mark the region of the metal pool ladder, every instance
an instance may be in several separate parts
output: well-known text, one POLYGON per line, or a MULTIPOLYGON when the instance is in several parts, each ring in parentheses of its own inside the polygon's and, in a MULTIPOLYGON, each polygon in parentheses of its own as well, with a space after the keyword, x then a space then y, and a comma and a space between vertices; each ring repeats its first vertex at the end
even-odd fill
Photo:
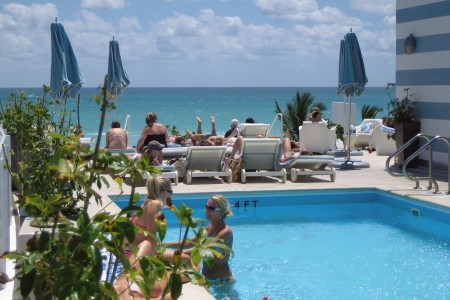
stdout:
POLYGON ((439 193, 439 187, 437 181, 433 177, 432 171, 433 155, 433 145, 438 141, 443 141, 447 144, 449 162, 448 160, 448 177, 447 181, 448 185, 447 190, 447 194, 450 194, 450 141, 447 137, 436 136, 431 138, 421 133, 419 133, 399 148, 391 155, 390 155, 386 161, 386 169, 388 173, 392 176, 396 177, 403 176, 411 181, 415 181, 416 184, 415 189, 419 188, 419 181, 428 181, 429 184, 428 189, 431 190, 434 184, 435 193, 439 193), (424 139, 426 143, 422 146, 404 161, 402 171, 401 173, 397 173, 392 171, 390 167, 390 161, 398 154, 403 151, 409 146, 419 139, 424 139), (420 177, 413 174, 409 174, 406 169, 408 164, 415 158, 426 150, 428 150, 428 176, 420 177))

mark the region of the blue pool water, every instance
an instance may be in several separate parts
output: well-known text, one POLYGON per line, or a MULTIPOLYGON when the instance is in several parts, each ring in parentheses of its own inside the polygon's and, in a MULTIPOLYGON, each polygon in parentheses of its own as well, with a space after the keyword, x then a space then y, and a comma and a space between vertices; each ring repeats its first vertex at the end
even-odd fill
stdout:
MULTIPOLYGON (((226 221, 233 227, 235 256, 230 263, 237 280, 231 292, 212 291, 219 300, 227 295, 234 299, 260 299, 262 295, 268 295, 273 299, 427 299, 443 299, 450 296, 450 211, 423 204, 385 192, 372 189, 359 189, 343 191, 306 191, 262 193, 225 193, 233 207, 234 216, 226 221)), ((178 206, 183 202, 195 209, 196 217, 203 217, 204 213, 202 207, 210 194, 174 195, 174 204, 178 206)), ((168 239, 177 239, 177 221, 171 213, 167 212, 170 231, 168 239)), ((121 207, 126 205, 125 198, 120 198, 116 201, 121 207)))

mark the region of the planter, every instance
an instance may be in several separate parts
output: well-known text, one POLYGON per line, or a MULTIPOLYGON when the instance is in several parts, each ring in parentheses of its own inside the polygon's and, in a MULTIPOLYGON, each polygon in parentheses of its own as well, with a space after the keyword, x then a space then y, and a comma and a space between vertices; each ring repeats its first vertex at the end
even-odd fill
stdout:
MULTIPOLYGON (((421 125, 419 121, 410 121, 412 122, 396 123, 395 126, 395 138, 397 149, 400 147, 419 133, 420 133, 420 129, 421 125)), ((416 151, 419 149, 420 145, 419 139, 402 151, 396 156, 399 167, 402 167, 405 160, 416 151)), ((417 167, 419 158, 417 157, 409 163, 407 167, 417 167)))

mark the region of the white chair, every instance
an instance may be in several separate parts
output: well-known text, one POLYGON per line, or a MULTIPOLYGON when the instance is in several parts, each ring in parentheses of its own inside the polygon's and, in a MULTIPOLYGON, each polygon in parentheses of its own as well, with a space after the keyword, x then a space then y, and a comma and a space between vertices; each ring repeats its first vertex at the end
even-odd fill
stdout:
POLYGON ((230 169, 222 170, 222 164, 227 150, 227 146, 190 146, 187 151, 186 158, 186 178, 187 184, 191 183, 193 177, 208 177, 223 176, 227 177, 227 182, 231 184, 232 174, 230 169))
POLYGON ((334 127, 330 129, 327 128, 327 122, 316 122, 304 121, 302 126, 299 127, 299 140, 301 149, 307 150, 314 153, 324 154, 328 151, 336 150, 336 128, 334 127))
POLYGON ((84 149, 85 148, 90 149, 92 145, 93 140, 94 140, 93 138, 89 138, 83 137, 82 139, 81 137, 79 141, 81 145, 84 149))
POLYGON ((319 156, 316 155, 312 156, 305 155, 297 158, 293 161, 286 167, 290 173, 292 182, 296 182, 299 175, 329 175, 332 182, 334 182, 336 177, 336 170, 330 165, 334 160, 334 156, 329 156, 325 155, 319 156))
POLYGON ((397 149, 395 139, 394 141, 391 137, 390 139, 387 138, 388 134, 384 131, 382 129, 383 125, 378 125, 373 129, 372 138, 372 146, 375 148, 377 155, 383 155, 387 156, 393 154, 396 150, 397 149))
POLYGON ((367 147, 372 141, 372 136, 373 130, 376 125, 382 125, 382 119, 364 119, 360 125, 355 127, 355 132, 356 136, 355 143, 355 147, 367 147))
POLYGON ((238 135, 243 137, 246 138, 254 138, 267 137, 268 132, 269 130, 270 124, 256 123, 241 123, 243 124, 238 125, 238 135))
POLYGON ((241 150, 242 171, 241 169, 241 183, 246 183, 246 177, 254 177, 273 176, 280 177, 283 183, 285 183, 287 175, 285 167, 280 166, 279 162, 282 152, 282 144, 280 139, 266 138, 244 138, 241 150))

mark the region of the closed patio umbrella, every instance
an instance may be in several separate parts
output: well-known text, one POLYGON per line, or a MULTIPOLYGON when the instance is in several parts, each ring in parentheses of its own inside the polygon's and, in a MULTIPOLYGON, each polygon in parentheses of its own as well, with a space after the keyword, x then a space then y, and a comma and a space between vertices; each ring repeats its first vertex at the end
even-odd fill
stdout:
POLYGON ((56 22, 51 24, 51 70, 50 87, 52 91, 52 99, 58 99, 65 100, 69 98, 75 98, 85 80, 81 71, 70 42, 62 24, 56 22))
MULTIPOLYGON (((344 95, 347 100, 348 98, 349 105, 347 106, 350 111, 351 107, 351 98, 355 96, 359 97, 364 91, 368 80, 366 75, 364 63, 358 40, 354 32, 350 32, 345 35, 344 40, 341 40, 340 46, 339 67, 339 73, 337 95, 344 95)), ((349 136, 348 141, 347 158, 345 162, 337 167, 351 169, 357 167, 369 167, 369 164, 361 161, 350 161, 350 138, 349 136)), ((350 135, 351 112, 348 112, 349 118, 348 124, 349 128, 349 133, 350 135)))
POLYGON ((119 43, 114 39, 110 41, 109 50, 108 73, 108 84, 107 88, 112 96, 116 96, 121 95, 123 91, 130 83, 130 81, 123 67, 119 47, 119 43))

